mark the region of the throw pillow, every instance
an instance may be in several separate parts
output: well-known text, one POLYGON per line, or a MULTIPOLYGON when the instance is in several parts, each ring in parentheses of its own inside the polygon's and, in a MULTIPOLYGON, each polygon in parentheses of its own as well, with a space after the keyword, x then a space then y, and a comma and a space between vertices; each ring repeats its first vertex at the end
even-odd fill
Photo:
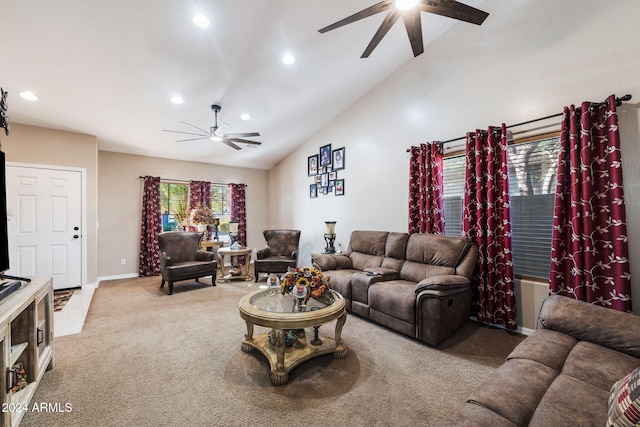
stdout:
POLYGON ((640 425, 640 368, 637 368, 623 378, 618 381, 612 386, 608 402, 608 415, 607 426, 616 427, 630 427, 640 425))

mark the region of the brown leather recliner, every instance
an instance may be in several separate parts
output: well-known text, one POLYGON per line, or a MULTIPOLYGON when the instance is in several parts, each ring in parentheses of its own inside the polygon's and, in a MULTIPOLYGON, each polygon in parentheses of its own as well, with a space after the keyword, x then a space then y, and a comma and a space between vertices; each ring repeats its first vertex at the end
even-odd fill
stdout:
POLYGON ((201 241, 203 237, 203 233, 195 232, 165 232, 158 235, 160 255, 160 262, 162 278, 161 289, 167 281, 169 285, 169 295, 173 295, 173 282, 191 279, 197 280, 201 277, 211 276, 213 286, 215 286, 217 274, 217 268, 218 264, 213 253, 201 250, 201 241))
POLYGON ((264 230, 263 234, 266 241, 266 247, 256 252, 256 260, 254 261, 255 279, 257 282, 260 273, 285 273, 289 267, 294 268, 297 266, 297 259, 301 230, 279 229, 275 230, 264 230))

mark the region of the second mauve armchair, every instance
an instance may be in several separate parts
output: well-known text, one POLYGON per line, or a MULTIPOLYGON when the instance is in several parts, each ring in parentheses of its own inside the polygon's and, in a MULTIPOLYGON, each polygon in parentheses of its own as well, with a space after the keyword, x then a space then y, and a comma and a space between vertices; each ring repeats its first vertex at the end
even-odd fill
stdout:
POLYGON ((256 252, 256 260, 254 261, 255 279, 257 282, 260 273, 285 273, 289 267, 295 268, 297 265, 298 250, 301 230, 279 229, 274 230, 264 230, 263 234, 266 242, 266 247, 256 252))

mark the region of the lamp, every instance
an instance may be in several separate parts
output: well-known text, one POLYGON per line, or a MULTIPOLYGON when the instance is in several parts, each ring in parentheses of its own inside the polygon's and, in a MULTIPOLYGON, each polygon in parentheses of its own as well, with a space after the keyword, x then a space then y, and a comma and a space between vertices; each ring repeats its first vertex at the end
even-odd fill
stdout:
POLYGON ((336 221, 324 221, 328 232, 324 234, 324 238, 327 245, 325 249, 325 253, 331 253, 331 254, 336 252, 334 245, 335 237, 336 237, 335 232, 335 227, 336 221))
POLYGON ((219 229, 220 219, 218 218, 214 218, 213 221, 213 225, 212 223, 214 235, 213 238, 214 241, 219 241, 218 231, 219 229))
POLYGON ((231 242, 231 249, 237 249, 241 246, 240 245, 238 241, 239 235, 238 229, 239 223, 235 221, 231 221, 229 224, 229 230, 230 228, 229 234, 231 242))

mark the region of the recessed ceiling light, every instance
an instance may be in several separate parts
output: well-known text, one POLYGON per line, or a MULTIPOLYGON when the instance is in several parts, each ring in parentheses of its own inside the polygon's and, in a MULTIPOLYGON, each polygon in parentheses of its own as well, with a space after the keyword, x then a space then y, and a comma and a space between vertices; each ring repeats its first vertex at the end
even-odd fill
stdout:
POLYGON ((203 28, 208 27, 210 22, 208 18, 204 15, 202 14, 198 14, 193 17, 193 19, 194 23, 199 27, 203 28))
POLYGON ((419 0, 396 0, 396 8, 400 10, 408 10, 416 6, 419 2, 419 0))
POLYGON ((179 96, 174 96, 171 98, 171 102, 175 104, 183 104, 184 102, 183 98, 179 96))
POLYGON ((30 101, 36 101, 39 99, 36 95, 29 91, 23 91, 18 93, 23 98, 30 101))
POLYGON ((295 62, 295 58, 293 55, 289 54, 285 54, 282 58, 282 62, 285 64, 289 65, 294 63, 295 62))
POLYGON ((245 121, 250 120, 250 118, 251 118, 249 114, 244 113, 244 114, 241 115, 241 119, 245 121))

